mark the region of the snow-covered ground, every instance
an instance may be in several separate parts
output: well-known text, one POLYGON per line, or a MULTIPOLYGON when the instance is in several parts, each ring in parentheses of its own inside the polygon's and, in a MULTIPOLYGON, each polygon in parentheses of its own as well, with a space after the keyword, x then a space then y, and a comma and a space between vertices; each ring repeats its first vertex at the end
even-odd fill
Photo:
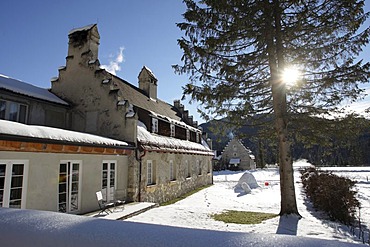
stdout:
MULTIPOLYGON (((302 193, 298 170, 295 174, 297 198, 299 210, 303 218, 291 217, 274 218, 257 225, 248 225, 226 224, 212 220, 210 214, 232 209, 278 213, 280 204, 279 183, 279 174, 276 168, 252 171, 260 187, 252 190, 251 194, 236 194, 233 189, 244 172, 221 172, 214 174, 214 185, 170 206, 156 208, 125 221, 110 220, 43 211, 0 208, 0 247, 26 246, 52 246, 56 247, 69 246, 89 247, 102 246, 164 246, 168 247, 191 246, 235 247, 248 246, 260 247, 283 246, 299 246, 303 247, 318 246, 328 246, 332 247, 345 246, 365 246, 349 233, 349 229, 341 224, 328 221, 323 215, 313 210, 309 202, 305 201, 302 193)), ((359 198, 362 203, 362 215, 365 225, 369 226, 369 200, 370 194, 368 178, 370 174, 370 168, 347 168, 345 169, 336 169, 335 173, 356 179, 359 192, 359 198)), ((306 163, 295 163, 299 166, 306 163)))
MULTIPOLYGON (((172 205, 155 208, 137 216, 128 219, 127 221, 147 223, 201 229, 206 229, 223 231, 238 232, 274 234, 285 234, 310 237, 324 239, 333 239, 348 242, 359 242, 358 236, 354 236, 350 233, 351 229, 346 226, 336 222, 332 222, 327 219, 324 214, 315 211, 310 202, 306 200, 302 190, 302 186, 300 178, 299 167, 310 165, 304 161, 294 162, 295 170, 295 176, 296 192, 298 208, 302 218, 292 217, 277 217, 255 225, 228 224, 218 221, 213 220, 209 215, 221 212, 225 210, 232 210, 265 212, 278 214, 280 210, 280 198, 279 173, 277 168, 271 168, 252 171, 260 187, 252 190, 251 194, 239 194, 234 192, 234 187, 244 172, 239 172, 223 171, 214 173, 214 185, 172 205), (264 182, 268 182, 267 187, 264 182)), ((348 177, 357 180, 358 197, 362 204, 361 215, 363 224, 370 227, 370 183, 367 178, 370 178, 370 167, 353 168, 335 168, 335 173, 339 175, 348 177)), ((364 237, 368 238, 368 229, 364 237)))

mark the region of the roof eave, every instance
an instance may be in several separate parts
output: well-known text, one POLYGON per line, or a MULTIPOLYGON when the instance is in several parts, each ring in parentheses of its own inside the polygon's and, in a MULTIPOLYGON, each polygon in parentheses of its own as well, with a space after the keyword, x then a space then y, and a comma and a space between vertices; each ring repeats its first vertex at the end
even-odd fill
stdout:
POLYGON ((11 141, 32 142, 34 142, 46 144, 55 144, 68 145, 72 145, 90 147, 105 148, 109 148, 124 149, 131 150, 135 149, 135 146, 131 144, 125 145, 114 145, 106 144, 94 143, 78 142, 74 142, 62 140, 58 140, 43 138, 32 137, 15 135, 7 134, 0 134, 0 140, 11 141))

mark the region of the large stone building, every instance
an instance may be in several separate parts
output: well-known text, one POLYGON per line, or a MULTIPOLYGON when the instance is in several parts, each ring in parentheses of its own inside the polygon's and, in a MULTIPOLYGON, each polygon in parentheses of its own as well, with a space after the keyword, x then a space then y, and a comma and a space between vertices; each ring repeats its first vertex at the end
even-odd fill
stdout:
MULTIPOLYGON (((211 161, 214 154, 202 139, 202 132, 179 100, 172 105, 157 98, 158 80, 150 69, 144 66, 138 76, 139 82, 137 87, 101 68, 98 58, 98 52, 100 37, 96 24, 69 31, 68 54, 66 58, 66 65, 59 68, 59 76, 52 79, 52 86, 50 91, 56 98, 57 102, 49 102, 43 113, 45 120, 35 124, 67 129, 76 133, 87 133, 123 142, 128 146, 118 148, 125 150, 121 155, 120 161, 112 162, 114 157, 101 157, 97 161, 101 166, 92 165, 91 161, 83 163, 83 169, 79 170, 78 175, 85 178, 80 188, 89 186, 87 173, 94 177, 93 190, 102 190, 104 195, 107 200, 117 199, 129 201, 146 201, 160 203, 177 197, 200 186, 212 183, 212 166, 211 161)), ((15 159, 17 151, 22 150, 10 149, 4 145, 0 147, 1 160, 6 151, 7 162, 15 159)), ((33 103, 27 103, 18 92, 11 92, 14 102, 18 101, 31 111, 33 103)), ((36 113, 28 110, 24 124, 35 123, 30 121, 36 113)), ((97 206, 96 201, 93 205, 85 206, 73 213, 82 213, 97 206)), ((55 160, 49 158, 48 163, 62 164, 59 156, 54 156, 55 160)), ((89 198, 87 202, 92 203, 93 193, 80 195, 89 198)), ((28 136, 13 137, 25 141, 29 140, 28 136)), ((19 121, 3 115, 0 119, 19 121)), ((7 96, 8 92, 0 92, 0 99, 7 96)), ((31 93, 31 100, 41 101, 31 93)), ((48 169, 48 176, 55 176, 52 170, 48 169)), ((99 150, 99 155, 107 155, 104 150, 99 150)), ((90 160, 86 156, 78 160, 90 160)), ((33 170, 29 162, 29 171, 33 170)), ((33 179, 30 173, 28 181, 33 179)), ((55 187, 57 193, 58 187, 56 182, 55 187)), ((36 159, 41 159, 38 155, 36 159)))
POLYGON ((72 30, 69 34, 68 55, 66 59, 66 66, 59 68, 59 76, 52 81, 52 92, 72 105, 71 114, 71 126, 73 130, 91 133, 129 142, 137 147, 136 154, 132 156, 129 168, 129 182, 127 196, 129 200, 160 202, 167 201, 199 186, 211 183, 212 179, 211 159, 214 153, 201 143, 202 131, 197 128, 197 124, 178 101, 172 105, 157 98, 158 81, 153 72, 144 66, 139 74, 139 88, 101 68, 98 58, 98 52, 100 36, 96 24, 72 30))

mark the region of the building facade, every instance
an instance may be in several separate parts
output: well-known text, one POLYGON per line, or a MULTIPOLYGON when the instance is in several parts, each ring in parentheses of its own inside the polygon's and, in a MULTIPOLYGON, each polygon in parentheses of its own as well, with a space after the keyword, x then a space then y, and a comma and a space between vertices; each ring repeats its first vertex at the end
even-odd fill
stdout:
POLYGON ((98 57, 98 52, 100 37, 96 24, 72 30, 69 34, 68 53, 66 60, 66 65, 60 68, 58 77, 53 79, 51 92, 71 104, 71 130, 90 133, 128 142, 137 148, 130 160, 129 170, 128 189, 126 201, 141 201, 162 202, 172 199, 197 187, 212 183, 212 169, 208 172, 213 154, 210 149, 201 143, 202 131, 197 128, 197 124, 178 101, 172 105, 157 98, 158 80, 150 69, 144 66, 138 76, 138 87, 102 69, 98 57), (190 164, 191 176, 184 175, 184 167, 186 163, 190 164), (202 169, 202 173, 195 171, 202 169))
POLYGON ((177 100, 172 105, 157 98, 158 80, 152 71, 144 65, 138 76, 138 87, 102 69, 98 57, 98 52, 100 37, 96 24, 69 31, 68 54, 66 58, 66 65, 60 68, 58 77, 52 80, 51 92, 70 104, 70 128, 75 131, 85 132, 124 141, 136 147, 135 152, 131 155, 128 170, 128 189, 125 201, 142 201, 161 202, 169 200, 198 187, 212 182, 212 174, 211 161, 213 154, 209 148, 202 142, 202 131, 197 128, 197 122, 193 120, 188 111, 177 100))
POLYGON ((98 205, 95 195, 95 191, 103 191, 106 200, 113 200, 117 197, 124 197, 127 193, 129 156, 133 151, 133 147, 124 142, 77 132, 42 126, 28 125, 0 119, 0 207, 5 207, 42 210, 76 214, 81 214, 96 210, 98 205))
POLYGON ((202 132, 180 101, 174 101, 172 105, 157 98, 158 80, 150 69, 144 66, 138 76, 139 82, 137 87, 101 68, 98 58, 100 36, 96 24, 74 29, 69 32, 68 52, 65 66, 59 67, 59 76, 51 79, 51 90, 41 89, 8 77, 0 77, 0 119, 10 129, 16 125, 8 125, 9 121, 20 122, 25 131, 6 133, 5 129, 1 129, 0 148, 0 174, 5 180, 1 206, 12 207, 12 169, 19 164, 23 165, 21 201, 16 207, 47 210, 81 214, 98 208, 95 192, 101 190, 106 200, 144 201, 160 203, 170 200, 198 187, 212 183, 212 161, 213 153, 202 139, 202 132), (76 141, 61 139, 54 140, 49 128, 44 126, 56 127, 51 132, 66 131, 71 134, 65 136, 84 135, 105 138, 114 142, 122 142, 118 146, 104 143, 93 143, 84 139, 76 141), (38 138, 27 136, 29 125, 37 125, 38 130, 51 135, 38 138), (76 194, 75 187, 81 192, 76 194))
POLYGON ((230 140, 228 144, 225 147, 222 153, 222 156, 221 161, 224 167, 228 169, 235 170, 245 170, 256 169, 255 157, 252 153, 250 149, 246 148, 242 142, 238 139, 234 137, 234 138, 230 140))

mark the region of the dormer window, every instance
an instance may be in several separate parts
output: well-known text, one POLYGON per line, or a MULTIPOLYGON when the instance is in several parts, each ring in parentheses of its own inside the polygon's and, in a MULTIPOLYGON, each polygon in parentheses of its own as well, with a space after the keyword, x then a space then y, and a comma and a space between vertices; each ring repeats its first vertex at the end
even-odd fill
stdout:
POLYGON ((186 140, 189 141, 190 139, 190 130, 186 129, 186 140))
POLYGON ((196 133, 196 142, 199 143, 200 142, 199 133, 196 133))
POLYGON ((170 124, 170 135, 171 137, 175 137, 175 125, 174 124, 170 124))
POLYGON ((154 133, 158 133, 158 119, 154 118, 152 118, 152 132, 154 133))

